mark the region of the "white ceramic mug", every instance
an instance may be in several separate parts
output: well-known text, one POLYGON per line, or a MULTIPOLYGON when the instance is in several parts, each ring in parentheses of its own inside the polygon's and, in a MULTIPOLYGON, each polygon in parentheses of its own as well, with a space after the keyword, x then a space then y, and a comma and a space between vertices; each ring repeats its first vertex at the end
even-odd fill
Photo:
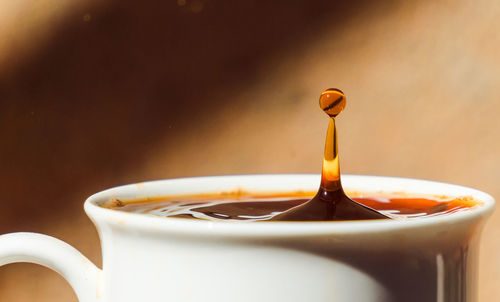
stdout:
POLYGON ((92 195, 85 203, 85 210, 97 227, 101 240, 103 259, 103 270, 99 269, 72 247, 54 238, 34 233, 13 233, 0 236, 0 265, 16 262, 29 262, 41 264, 58 272, 71 284, 81 302, 135 302, 139 301, 206 302, 258 302, 395 301, 456 302, 476 300, 478 243, 481 227, 494 206, 494 199, 485 193, 461 186, 421 180, 370 176, 343 176, 343 184, 347 191, 376 192, 397 192, 457 196, 470 196, 483 204, 477 208, 447 215, 403 221, 387 220, 337 222, 262 222, 254 223, 214 222, 197 220, 166 218, 123 212, 103 208, 98 205, 115 197, 121 200, 173 195, 225 192, 239 190, 261 193, 316 191, 320 178, 316 175, 249 175, 245 176, 221 176, 163 180, 117 187, 92 195))

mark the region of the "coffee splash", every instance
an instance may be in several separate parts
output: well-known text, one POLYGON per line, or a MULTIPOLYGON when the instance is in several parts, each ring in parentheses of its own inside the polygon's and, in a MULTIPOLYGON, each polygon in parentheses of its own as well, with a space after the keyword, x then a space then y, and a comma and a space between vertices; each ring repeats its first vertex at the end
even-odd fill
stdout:
POLYGON ((279 221, 325 221, 348 220, 387 219, 390 218, 351 199, 345 194, 341 184, 341 179, 339 163, 338 144, 335 121, 335 117, 345 108, 346 102, 346 98, 343 92, 338 89, 332 88, 323 91, 320 97, 319 102, 321 108, 330 118, 326 138, 321 180, 320 187, 316 195, 310 200, 300 205, 273 217, 272 220, 279 221))

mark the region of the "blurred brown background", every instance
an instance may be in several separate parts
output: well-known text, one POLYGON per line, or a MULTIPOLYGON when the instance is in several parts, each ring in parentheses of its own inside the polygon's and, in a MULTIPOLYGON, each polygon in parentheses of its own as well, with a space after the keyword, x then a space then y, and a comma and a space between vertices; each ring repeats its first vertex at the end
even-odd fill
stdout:
MULTIPOLYGON (((116 185, 154 179, 215 174, 319 172, 327 120, 316 104, 320 91, 333 85, 347 92, 348 107, 338 120, 343 173, 387 175, 432 179, 475 187, 500 197, 499 172, 500 142, 500 104, 498 86, 500 79, 500 5, 497 0, 459 1, 219 1, 197 0, 127 1, 1 0, 0 11, 0 232, 31 231, 46 233, 69 242, 100 266, 100 248, 96 231, 81 209, 84 199, 92 193, 116 185)), ((76 301, 75 295, 61 277, 45 268, 27 264, 15 264, 0 268, 0 301, 76 301)), ((500 214, 494 214, 485 228, 482 244, 480 278, 480 301, 494 301, 500 294, 500 235, 500 214)))

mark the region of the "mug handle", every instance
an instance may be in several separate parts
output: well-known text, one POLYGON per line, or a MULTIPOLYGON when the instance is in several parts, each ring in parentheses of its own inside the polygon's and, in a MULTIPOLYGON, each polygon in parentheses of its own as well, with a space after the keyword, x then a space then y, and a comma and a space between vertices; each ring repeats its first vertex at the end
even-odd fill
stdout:
POLYGON ((33 233, 9 233, 11 234, 0 235, 0 266, 12 263, 21 262, 26 262, 38 264, 49 268, 55 271, 64 277, 69 283, 77 295, 79 302, 96 302, 102 300, 102 290, 101 285, 102 271, 99 269, 76 249, 61 240, 45 235, 33 233))

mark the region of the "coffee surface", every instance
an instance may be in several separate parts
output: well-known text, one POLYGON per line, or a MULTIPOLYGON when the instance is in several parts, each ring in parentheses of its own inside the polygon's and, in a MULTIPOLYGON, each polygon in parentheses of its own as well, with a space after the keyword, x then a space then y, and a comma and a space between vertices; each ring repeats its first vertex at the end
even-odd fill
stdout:
MULTIPOLYGON (((157 199, 152 201, 139 199, 135 200, 123 201, 115 199, 102 206, 121 211, 146 214, 163 217, 195 219, 218 221, 273 221, 275 217, 288 210, 308 202, 311 199, 304 195, 274 196, 262 196, 252 195, 234 196, 229 195, 215 196, 191 197, 187 196, 183 197, 157 199)), ((352 199, 366 207, 376 210, 393 219, 411 219, 448 214, 469 209, 477 205, 477 202, 468 197, 454 198, 425 196, 411 197, 401 194, 367 194, 352 199)), ((305 218, 301 221, 311 221, 305 218)))

